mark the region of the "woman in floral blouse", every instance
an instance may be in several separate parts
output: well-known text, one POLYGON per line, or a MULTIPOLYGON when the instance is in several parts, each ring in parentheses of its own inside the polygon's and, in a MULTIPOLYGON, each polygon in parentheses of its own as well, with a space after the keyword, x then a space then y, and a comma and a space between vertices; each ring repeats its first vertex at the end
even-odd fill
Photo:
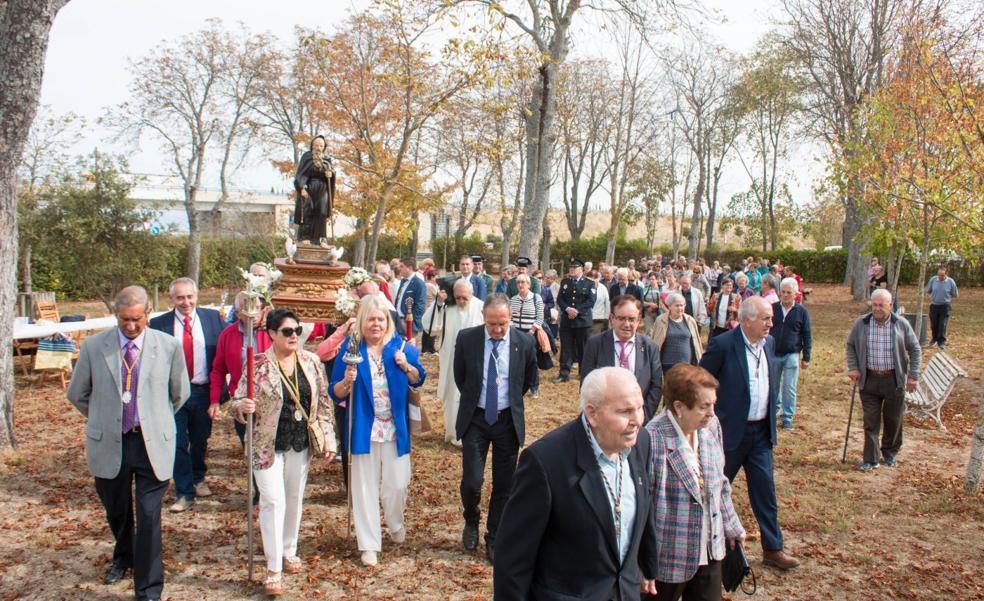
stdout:
MULTIPOLYGON (((424 383, 425 372, 419 361, 419 351, 410 343, 405 343, 396 336, 391 314, 376 296, 365 296, 360 303, 355 329, 359 336, 359 353, 364 360, 356 365, 347 365, 342 361, 334 361, 330 391, 337 404, 348 406, 351 397, 351 410, 346 412, 345 432, 351 432, 351 440, 345 442, 351 456, 351 483, 355 528, 363 564, 370 566, 376 565, 382 544, 380 509, 381 501, 390 539, 396 543, 404 542, 406 535, 404 516, 408 487, 411 477, 408 397, 410 386, 418 387, 424 383)), ((347 337, 341 349, 349 350, 351 341, 347 337)))
POLYGON ((237 420, 245 421, 245 416, 255 413, 252 458, 255 479, 259 492, 259 519, 268 572, 264 591, 271 596, 283 595, 282 570, 295 574, 301 571, 303 564, 297 553, 298 536, 311 447, 308 430, 308 420, 324 434, 326 460, 331 461, 337 452, 333 416, 327 394, 327 383, 321 363, 316 355, 302 349, 300 343, 301 327, 295 315, 287 309, 276 309, 267 316, 266 328, 273 345, 263 354, 258 356, 254 368, 254 398, 247 398, 246 372, 242 375, 230 408, 237 420))

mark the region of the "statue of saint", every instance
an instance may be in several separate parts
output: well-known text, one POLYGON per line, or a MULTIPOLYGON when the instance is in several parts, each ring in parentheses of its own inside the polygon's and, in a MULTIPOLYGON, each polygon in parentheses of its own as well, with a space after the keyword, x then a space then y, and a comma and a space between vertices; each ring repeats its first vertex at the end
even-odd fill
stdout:
POLYGON ((320 135, 311 140, 310 149, 302 155, 294 180, 295 192, 296 190, 294 218, 297 229, 297 243, 309 242, 314 245, 327 246, 327 221, 331 219, 335 193, 336 177, 331 158, 326 152, 326 139, 320 135))

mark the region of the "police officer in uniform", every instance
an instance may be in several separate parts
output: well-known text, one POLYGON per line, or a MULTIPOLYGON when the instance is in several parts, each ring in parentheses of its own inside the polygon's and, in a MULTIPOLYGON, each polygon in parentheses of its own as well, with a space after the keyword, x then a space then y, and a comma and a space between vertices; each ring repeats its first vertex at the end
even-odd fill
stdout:
MULTIPOLYGON (((491 294, 494 290, 494 285, 493 278, 485 271, 484 264, 484 259, 482 255, 475 254, 471 256, 473 264, 473 274, 481 278, 485 283, 487 294, 491 294)), ((451 297, 453 300, 453 293, 451 297)))
MULTIPOLYGON (((517 275, 524 274, 529 275, 531 282, 531 292, 535 294, 540 294, 540 284, 539 280, 528 273, 533 261, 527 257, 519 256, 516 261, 517 275)), ((518 294, 518 287, 516 278, 512 277, 506 284, 506 294, 509 299, 518 294)))
POLYGON ((571 259, 568 277, 562 280, 557 301, 560 312, 560 322, 561 358, 559 375, 553 381, 557 383, 568 381, 572 365, 575 361, 580 364, 585 342, 589 336, 592 324, 592 309, 595 302, 595 283, 583 276, 584 263, 578 259, 571 259))

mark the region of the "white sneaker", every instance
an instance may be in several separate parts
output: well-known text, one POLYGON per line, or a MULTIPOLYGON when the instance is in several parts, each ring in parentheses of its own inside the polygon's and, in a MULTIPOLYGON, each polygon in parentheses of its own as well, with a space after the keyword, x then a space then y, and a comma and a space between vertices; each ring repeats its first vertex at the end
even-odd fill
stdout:
POLYGON ((170 511, 174 513, 179 513, 184 512, 191 508, 194 504, 194 500, 181 497, 170 507, 170 511))
POLYGON ((213 494, 208 486, 204 480, 194 485, 196 497, 209 497, 213 494))
POLYGON ((376 566, 378 562, 377 552, 373 551, 363 551, 361 555, 361 560, 364 565, 372 567, 376 566))
POLYGON ((390 539, 395 543, 401 543, 405 542, 406 538, 406 527, 404 526, 398 530, 390 532, 390 539))

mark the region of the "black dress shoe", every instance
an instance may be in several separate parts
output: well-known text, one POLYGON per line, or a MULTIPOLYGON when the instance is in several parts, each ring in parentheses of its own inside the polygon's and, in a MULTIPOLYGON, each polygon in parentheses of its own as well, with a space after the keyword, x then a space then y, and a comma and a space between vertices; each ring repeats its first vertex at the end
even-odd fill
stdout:
POLYGON ((569 381, 569 377, 565 376, 558 376, 552 379, 553 384, 554 383, 563 383, 569 381))
POLYGON ((462 538, 462 542, 465 549, 469 551, 473 551, 477 549, 478 541, 478 526, 474 525, 466 524, 463 531, 462 538))
POLYGON ((487 558, 491 566, 494 564, 494 543, 486 542, 486 552, 487 558))
POLYGON ((120 563, 114 562, 106 572, 103 581, 105 585, 112 585, 122 580, 125 575, 128 568, 120 563))

